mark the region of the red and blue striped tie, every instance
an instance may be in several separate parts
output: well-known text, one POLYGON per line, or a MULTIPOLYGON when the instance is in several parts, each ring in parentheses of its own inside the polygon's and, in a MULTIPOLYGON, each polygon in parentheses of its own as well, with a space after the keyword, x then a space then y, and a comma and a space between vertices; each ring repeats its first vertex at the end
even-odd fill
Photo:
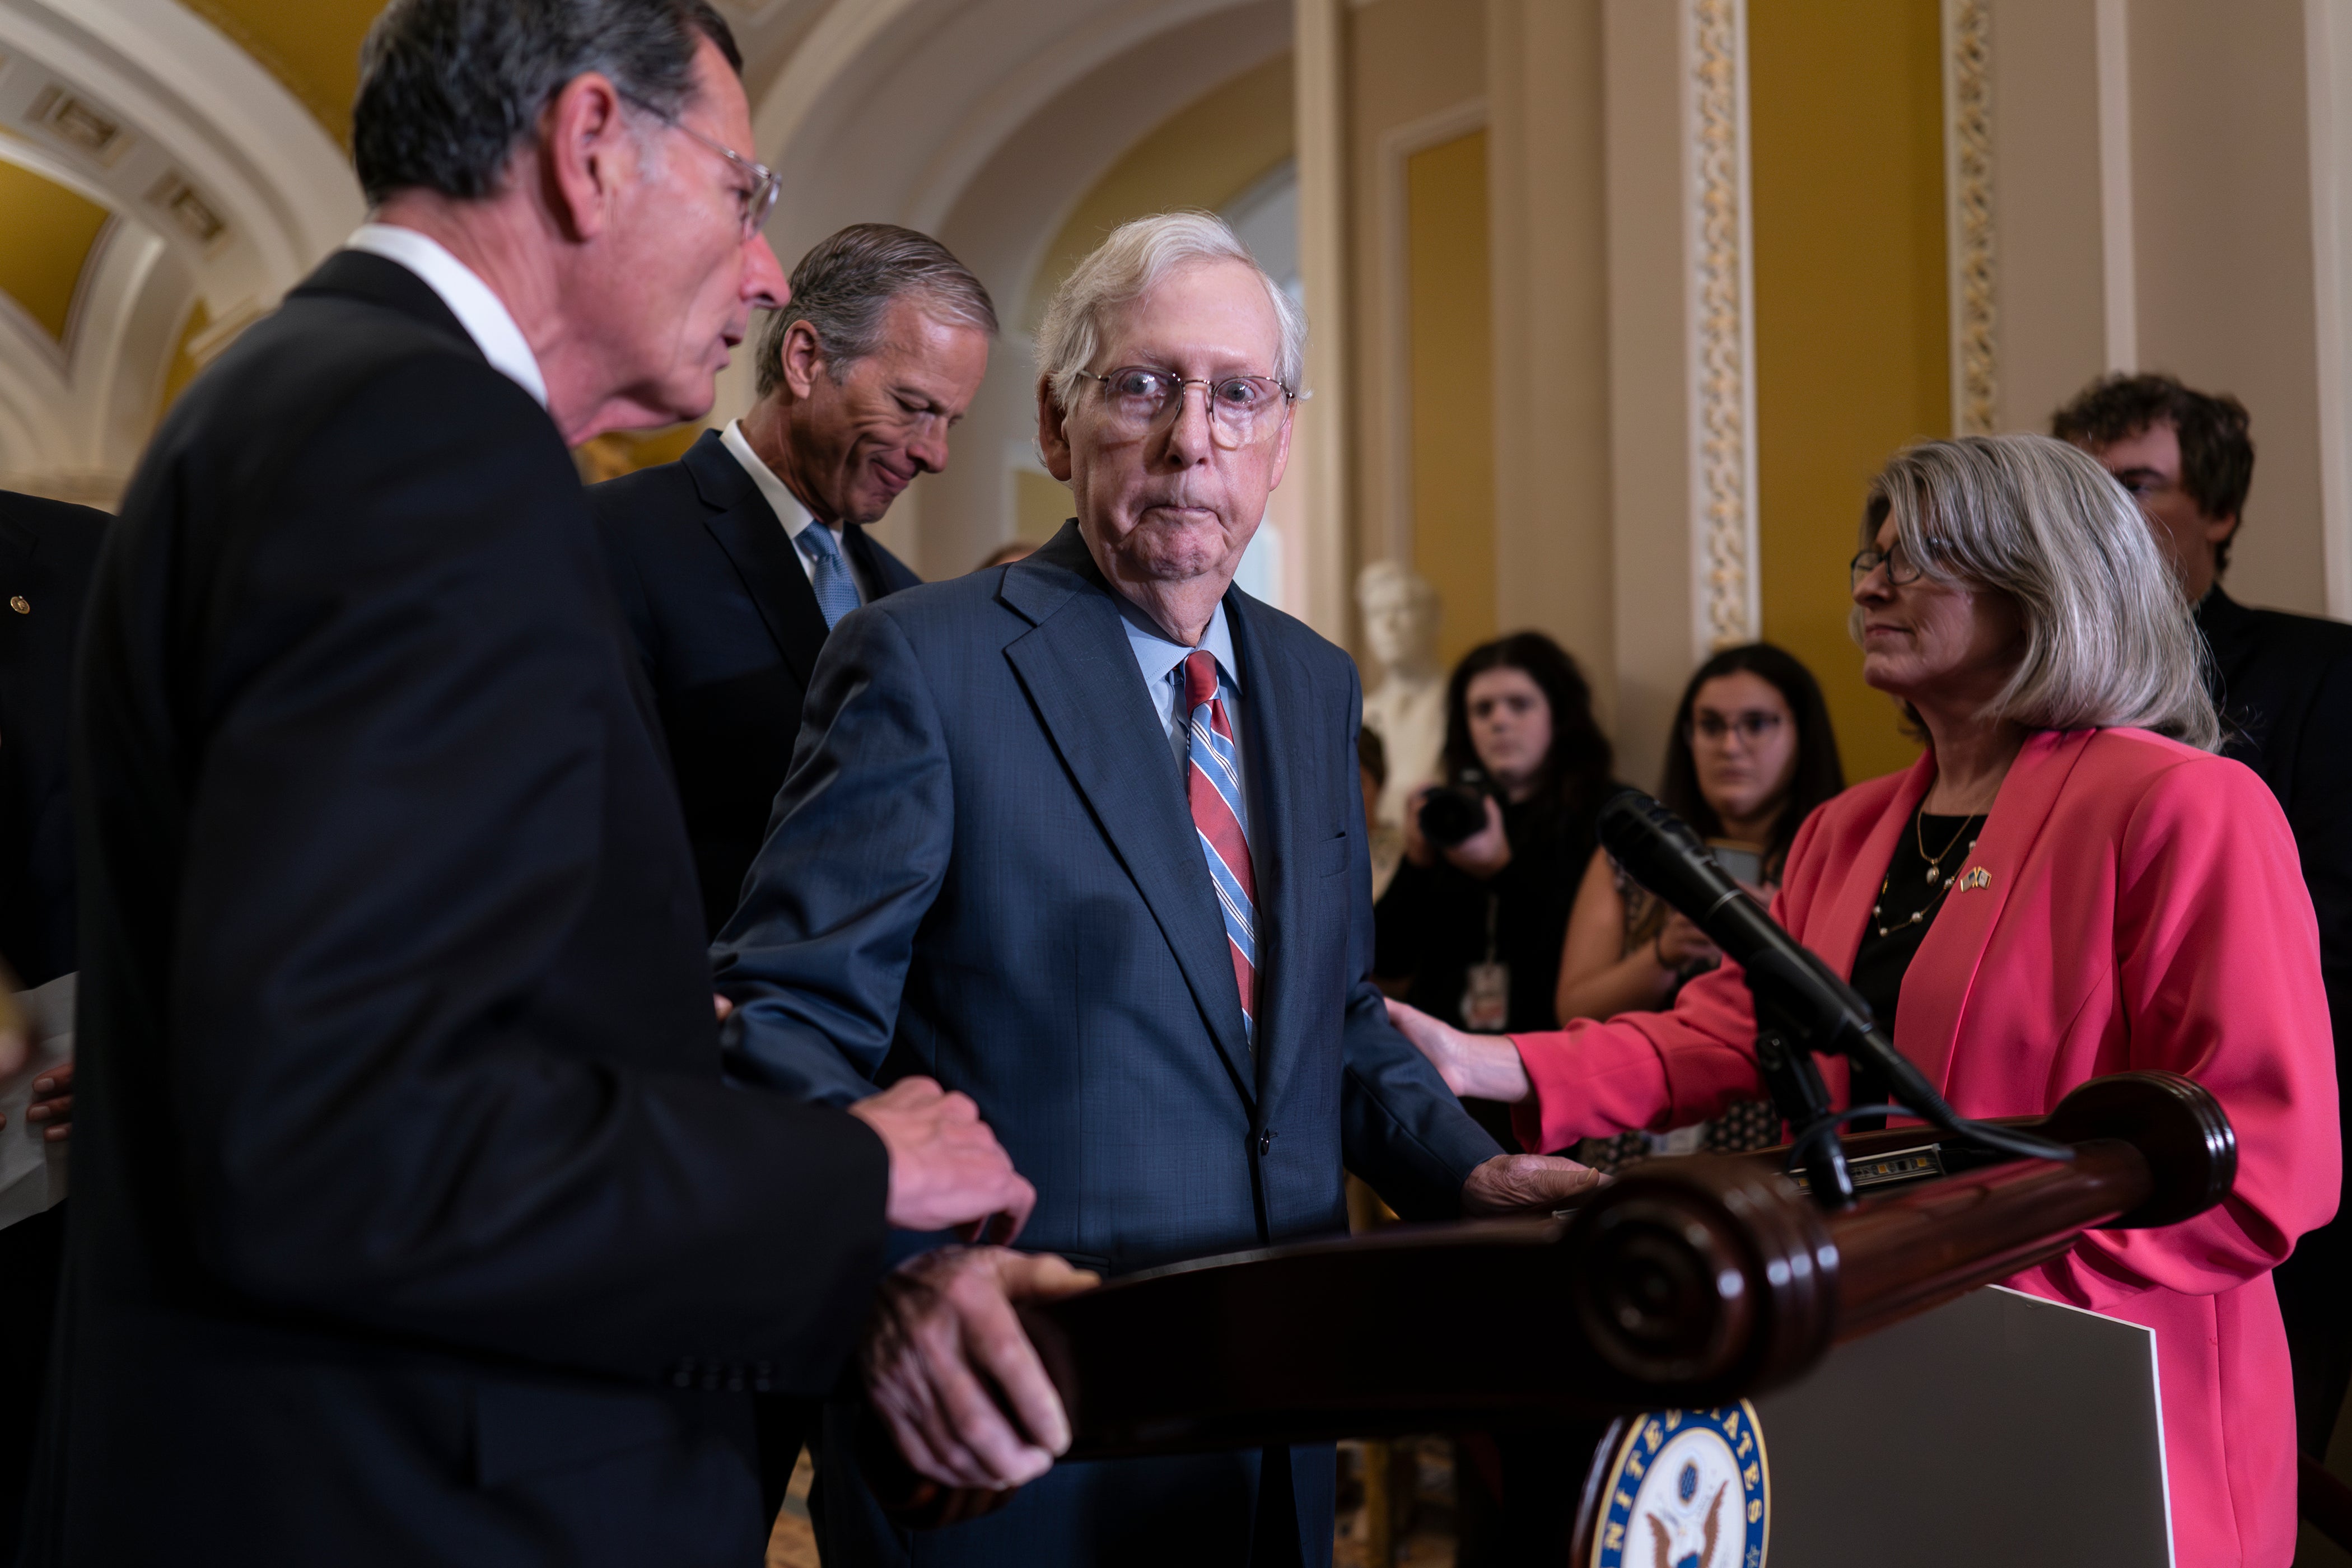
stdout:
POLYGON ((1190 759, 1187 773, 1189 803, 1221 908, 1248 1036, 1254 1042, 1257 959, 1255 883, 1248 842, 1241 822, 1242 788, 1233 730, 1225 706, 1219 699, 1214 655, 1197 649, 1184 659, 1186 703, 1189 713, 1190 759))

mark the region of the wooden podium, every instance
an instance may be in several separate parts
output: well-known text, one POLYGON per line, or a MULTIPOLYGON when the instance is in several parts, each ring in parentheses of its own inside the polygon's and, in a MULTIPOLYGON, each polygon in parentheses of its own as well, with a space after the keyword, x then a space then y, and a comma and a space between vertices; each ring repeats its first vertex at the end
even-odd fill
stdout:
MULTIPOLYGON (((1875 1131, 1843 1141, 1864 1195, 1852 1209, 1826 1213, 1780 1171, 1784 1154, 1649 1161, 1570 1212, 1547 1218, 1394 1227, 1362 1237, 1202 1260, 1131 1276, 1023 1315, 1073 1420, 1072 1459, 1446 1430, 1602 1432, 1587 1474, 1560 1478, 1568 1561, 1579 1568, 1843 1563, 2161 1564, 2170 1562, 2151 1336, 2147 1330, 1984 1287, 2067 1249, 2086 1229, 2164 1226, 2198 1215, 2227 1196, 2235 1173, 2235 1137, 2210 1095, 2178 1075, 2133 1072, 2082 1085, 2047 1119, 2015 1124, 2072 1146, 2074 1159, 1991 1161, 1925 1130, 1875 1131)), ((873 1464, 867 1479, 908 1522, 944 1527, 1002 1505, 1002 1495, 948 1491, 904 1473, 894 1489, 873 1464)))

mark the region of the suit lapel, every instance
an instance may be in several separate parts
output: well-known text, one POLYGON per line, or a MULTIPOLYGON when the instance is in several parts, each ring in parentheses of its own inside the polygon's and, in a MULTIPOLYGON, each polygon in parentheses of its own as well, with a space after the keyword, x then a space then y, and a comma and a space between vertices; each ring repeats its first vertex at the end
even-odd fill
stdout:
POLYGON ((734 565, 780 653, 805 689, 829 630, 795 549, 773 510, 716 432, 705 432, 683 458, 706 505, 712 509, 705 525, 734 565))
MULTIPOLYGON (((9 730, 30 713, 34 694, 29 686, 32 677, 30 652, 35 637, 33 617, 0 613, 0 748, 10 743, 9 730)), ((21 593, 34 607, 34 615, 62 613, 64 607, 50 605, 38 576, 39 533, 33 528, 0 513, 0 601, 21 593)))
POLYGON ((881 550, 862 526, 855 522, 845 522, 843 527, 842 540, 845 555, 868 602, 897 591, 905 585, 892 571, 881 550))
POLYGON ((1035 624, 1004 650, 1057 751, 1166 938, 1240 1094, 1254 1102, 1255 1082, 1227 939, 1179 774, 1142 682, 1117 606, 1071 525, 1035 556, 1007 570, 1001 593, 1006 603, 1035 624))
POLYGON ((1955 886, 1928 928, 1909 973, 1935 975, 1937 984, 1903 987, 1895 1027, 1904 1052, 1943 1090, 1948 1090, 1948 1069, 1981 960, 2032 850, 2049 818, 2057 797, 2095 731, 2039 731, 2030 736, 2005 779, 1975 847, 1961 865, 1959 876, 1980 867, 1990 879, 1981 887, 1955 886))
POLYGON ((1300 864, 1300 854, 1313 852, 1313 833, 1301 821, 1313 784, 1307 772, 1322 755, 1311 678, 1297 658, 1270 636, 1255 600, 1231 589, 1223 600, 1241 668, 1244 762, 1256 786, 1251 799, 1250 847, 1257 891, 1262 972, 1258 1006, 1256 1081, 1261 1099, 1275 1104, 1301 1054, 1286 1049, 1292 1031, 1291 1016, 1308 980, 1286 961, 1286 940, 1297 941, 1313 917, 1307 907, 1309 868, 1300 864))

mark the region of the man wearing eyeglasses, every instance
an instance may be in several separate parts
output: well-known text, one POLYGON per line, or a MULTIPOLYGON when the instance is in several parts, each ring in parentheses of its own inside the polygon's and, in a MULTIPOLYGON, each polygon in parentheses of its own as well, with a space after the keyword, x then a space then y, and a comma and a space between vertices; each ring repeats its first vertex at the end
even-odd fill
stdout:
MULTIPOLYGON (((1303 316, 1216 218, 1181 214, 1137 220, 1116 232, 1066 281, 1040 328, 1039 444, 1048 469, 1071 486, 1076 518, 1025 561, 890 595, 842 619, 819 659, 799 750, 740 906, 713 949, 735 1076, 817 1102, 851 1103, 913 1070, 970 1094, 1039 1193, 1024 1243, 1105 1275, 1347 1228, 1343 1170, 1361 1174, 1402 1214, 1429 1219, 1557 1201, 1593 1180, 1570 1162, 1504 1155, 1391 1025, 1368 973, 1373 924, 1356 736, 1361 689, 1346 654, 1231 583, 1286 462, 1306 330, 1303 316)), ((1328 1563, 1332 1547, 1334 1464, 1328 1446, 1051 1466, 1069 1430, 1051 1387, 1027 1371, 950 1376, 966 1359, 956 1327, 1002 1302, 983 1258, 948 1247, 919 1255, 888 1279, 864 1356, 877 1415, 925 1473, 957 1488, 1024 1488, 1001 1512, 941 1531, 911 1551, 938 1564, 1328 1563)), ((884 1517, 857 1465, 856 1407, 830 1406, 820 1447, 819 1540, 828 1563, 904 1563, 911 1548, 884 1517)))
POLYGON ((790 303, 767 316, 753 351, 759 401, 742 419, 702 437, 682 459, 593 487, 589 494, 623 607, 657 702, 694 852, 708 929, 714 936, 732 910, 792 755, 808 681, 831 627, 851 610, 919 580, 868 531, 917 477, 947 467, 950 432, 969 407, 984 373, 996 320, 986 289, 936 240, 898 226, 860 223, 819 242, 793 270, 790 303))
MULTIPOLYGON (((1030 1192, 966 1100, 914 1079, 842 1113, 724 1085, 695 874, 659 740, 566 447, 605 429, 698 417, 754 307, 782 303, 786 283, 759 229, 773 183, 740 155, 751 125, 727 24, 696 0, 394 0, 370 32, 352 130, 372 221, 188 388, 152 442, 110 534, 86 613, 73 729, 81 932, 72 1226, 25 1562, 101 1566, 226 1555, 251 1563, 756 1563, 764 1542, 748 1393, 830 1388, 866 1311, 891 1226, 931 1228, 1026 1213, 1030 1192)), ((1011 1289, 1055 1268, 995 1252, 1011 1289)))
MULTIPOLYGON (((2277 798, 2294 833, 2319 927, 2323 971, 2335 1026, 2339 1083, 2352 1079, 2352 626, 2336 621, 2242 605, 2221 586, 2251 486, 2255 457, 2248 411, 2235 397, 2196 391, 2167 374, 2114 374, 2095 382, 2053 416, 2053 434, 2090 451, 2133 497, 2171 563, 2212 656, 2210 675, 2227 732, 2224 753, 2254 768, 2277 798)), ((2303 1237, 2273 1275, 2293 1357, 2298 1445, 2313 1458, 2325 1458, 2352 1376, 2352 1218, 2340 1200, 2336 1220, 2303 1237)))

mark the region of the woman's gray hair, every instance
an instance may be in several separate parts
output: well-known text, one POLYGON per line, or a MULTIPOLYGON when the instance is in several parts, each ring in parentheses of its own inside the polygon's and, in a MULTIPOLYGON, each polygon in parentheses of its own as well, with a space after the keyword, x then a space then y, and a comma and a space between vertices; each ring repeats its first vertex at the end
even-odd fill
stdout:
POLYGON ((1294 395, 1300 392, 1307 326, 1303 309, 1267 274, 1223 219, 1203 211, 1177 211, 1134 219, 1115 230, 1071 272, 1056 291, 1037 331, 1036 358, 1056 407, 1067 411, 1084 372, 1101 347, 1103 328, 1108 312, 1149 292, 1178 268, 1202 261, 1241 261, 1259 276, 1281 327, 1281 343, 1274 377, 1294 395))
MULTIPOLYGON (((1872 483, 1861 538, 1868 549, 1890 515, 1904 553, 1927 576, 1946 584, 2002 592, 2020 607, 2024 644, 2018 668, 1984 713, 2037 730, 2133 725, 2208 751, 2220 749, 2222 731, 2205 680, 2206 651, 2179 584, 2134 500, 2097 462, 2077 448, 2044 436, 2024 433, 1921 442, 1900 451, 1872 483)), ((1851 623, 1858 642, 1863 614, 1858 606, 1851 623)))

